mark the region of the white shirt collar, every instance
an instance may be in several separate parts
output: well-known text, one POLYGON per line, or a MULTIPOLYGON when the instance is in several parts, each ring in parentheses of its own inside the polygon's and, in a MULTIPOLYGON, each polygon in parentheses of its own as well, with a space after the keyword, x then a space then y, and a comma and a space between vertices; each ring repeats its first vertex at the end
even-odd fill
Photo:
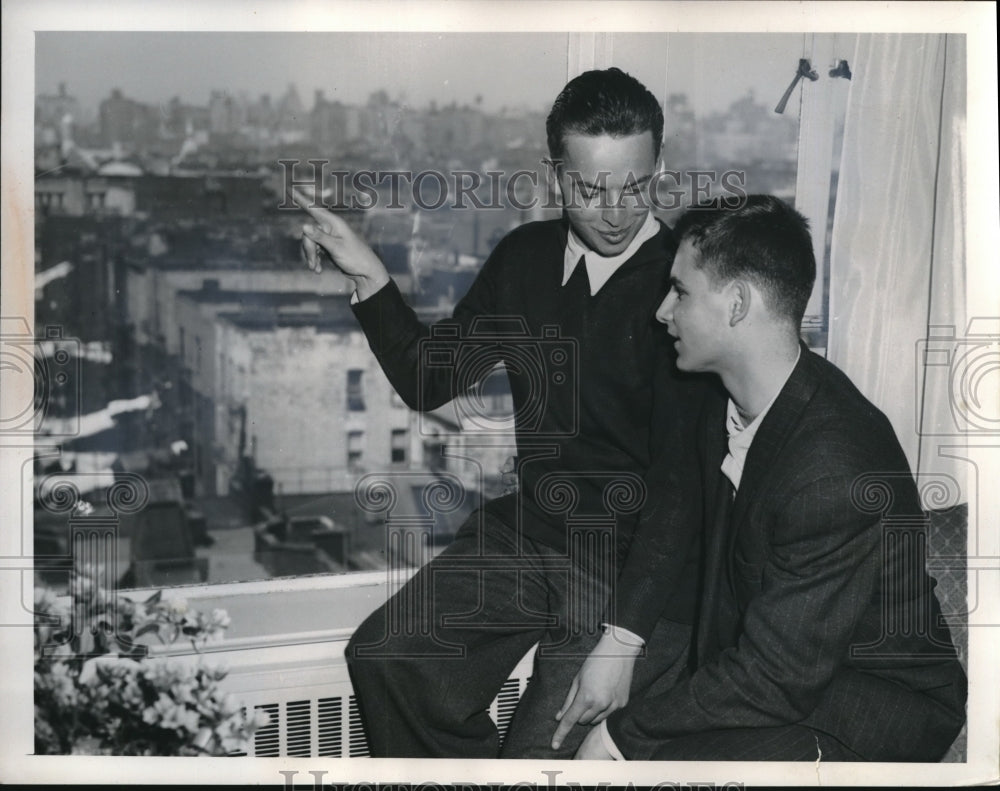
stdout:
POLYGON ((581 257, 585 260, 590 287, 591 296, 595 295, 619 267, 634 255, 643 244, 659 232, 659 225, 650 212, 639 231, 624 252, 615 256, 605 257, 590 249, 577 235, 570 225, 564 257, 564 273, 562 286, 568 282, 581 257))
POLYGON ((739 487, 748 451, 763 420, 787 382, 801 355, 801 345, 794 362, 770 401, 749 425, 744 426, 735 404, 730 397, 727 404, 726 427, 728 438, 728 452, 721 465, 721 470, 731 481, 736 491, 739 487))

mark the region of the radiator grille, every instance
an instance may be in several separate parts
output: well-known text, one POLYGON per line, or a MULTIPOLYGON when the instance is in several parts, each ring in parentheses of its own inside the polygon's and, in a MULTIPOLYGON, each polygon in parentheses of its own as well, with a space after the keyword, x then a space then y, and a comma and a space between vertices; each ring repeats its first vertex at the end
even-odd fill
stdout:
POLYGON ((279 714, 280 707, 278 703, 258 705, 254 708, 268 714, 270 718, 269 723, 255 733, 253 755, 260 757, 280 757, 280 732, 282 723, 279 714))
MULTIPOLYGON (((345 697, 325 697, 312 700, 299 699, 291 701, 256 704, 253 709, 268 713, 270 722, 255 734, 249 755, 259 757, 344 757, 367 757, 369 752, 355 695, 349 695, 346 701, 347 719, 344 718, 345 697)), ((527 684, 527 679, 511 678, 503 686, 490 707, 490 715, 497 724, 501 745, 519 700, 527 684)))
POLYGON ((339 757, 343 756, 342 741, 343 720, 342 707, 342 698, 323 698, 318 701, 318 718, 319 736, 317 744, 317 757, 339 757))
POLYGON ((314 753, 311 742, 314 729, 310 720, 311 710, 311 702, 307 700, 301 700, 286 703, 286 747, 285 754, 291 757, 312 757, 314 753))
POLYGON ((364 733, 356 698, 353 694, 349 699, 349 723, 348 727, 349 749, 349 757, 360 757, 369 755, 369 750, 364 733))

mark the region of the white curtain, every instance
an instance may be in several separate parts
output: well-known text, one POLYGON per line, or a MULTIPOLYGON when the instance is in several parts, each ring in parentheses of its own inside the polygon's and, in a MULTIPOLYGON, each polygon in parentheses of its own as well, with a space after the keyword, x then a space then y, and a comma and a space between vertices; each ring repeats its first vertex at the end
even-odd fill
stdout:
POLYGON ((965 156, 966 78, 965 36, 959 35, 872 35, 860 35, 853 61, 831 248, 830 328, 828 357, 851 377, 862 392, 889 416, 914 471, 933 476, 962 474, 962 464, 938 452, 941 446, 958 444, 950 404, 949 352, 956 344, 944 337, 922 344, 930 336, 962 337, 966 329, 965 156))

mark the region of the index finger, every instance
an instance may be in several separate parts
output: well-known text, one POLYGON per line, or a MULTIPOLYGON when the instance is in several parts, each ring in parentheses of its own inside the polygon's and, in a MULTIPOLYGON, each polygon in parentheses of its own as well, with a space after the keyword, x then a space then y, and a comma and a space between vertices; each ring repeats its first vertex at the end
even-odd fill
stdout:
POLYGON ((307 212, 313 219, 322 224, 329 224, 337 219, 333 214, 323 207, 322 203, 319 203, 317 198, 304 194, 294 187, 289 187, 288 192, 289 196, 297 206, 307 212))
POLYGON ((552 749, 558 749, 561 745, 564 739, 576 724, 583 713, 584 705, 576 701, 562 717, 556 730, 551 743, 552 749))

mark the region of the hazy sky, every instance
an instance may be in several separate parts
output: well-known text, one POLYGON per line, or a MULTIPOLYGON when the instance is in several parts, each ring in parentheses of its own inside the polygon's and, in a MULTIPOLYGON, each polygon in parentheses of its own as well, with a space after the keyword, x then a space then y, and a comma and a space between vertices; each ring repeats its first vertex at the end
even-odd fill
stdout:
MULTIPOLYGON (((275 100, 294 82, 307 109, 311 107, 315 88, 347 103, 363 103, 371 92, 384 87, 394 99, 403 95, 411 106, 424 107, 429 101, 470 103, 482 94, 484 109, 494 111, 505 105, 545 110, 566 80, 568 35, 552 33, 277 33, 91 32, 37 32, 36 37, 36 93, 55 93, 60 82, 92 113, 113 87, 121 88, 125 95, 149 103, 165 102, 175 95, 188 102, 206 106, 212 89, 246 93, 251 99, 268 92, 275 100)), ((639 77, 660 99, 668 92, 686 92, 700 112, 726 108, 731 100, 752 90, 766 103, 776 102, 791 79, 809 34, 617 34, 612 39, 612 62, 639 77)))

